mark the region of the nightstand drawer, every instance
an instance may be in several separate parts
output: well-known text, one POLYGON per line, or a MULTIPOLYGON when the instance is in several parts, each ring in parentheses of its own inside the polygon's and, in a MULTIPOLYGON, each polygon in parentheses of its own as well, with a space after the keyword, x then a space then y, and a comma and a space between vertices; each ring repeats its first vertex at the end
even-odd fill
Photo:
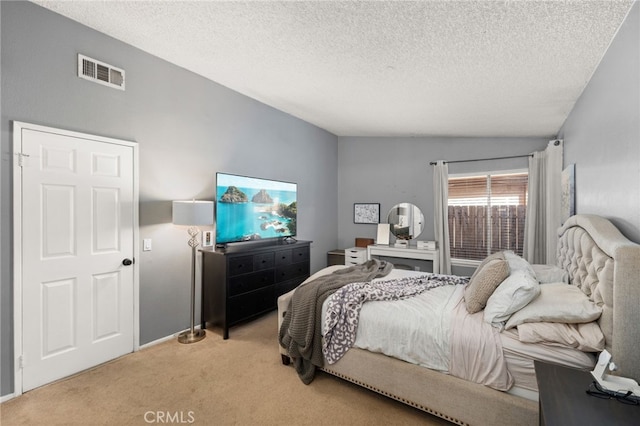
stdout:
POLYGON ((353 247, 345 250, 345 265, 352 265, 364 263, 366 260, 366 249, 359 247, 353 247))

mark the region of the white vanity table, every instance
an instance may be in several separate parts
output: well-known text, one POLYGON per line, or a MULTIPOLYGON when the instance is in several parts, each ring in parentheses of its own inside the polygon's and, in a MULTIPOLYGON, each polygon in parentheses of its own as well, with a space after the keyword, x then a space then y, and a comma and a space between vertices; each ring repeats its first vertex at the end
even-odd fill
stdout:
POLYGON ((374 256, 379 256, 401 258, 407 259, 428 260, 433 262, 433 273, 440 273, 438 250, 419 249, 415 247, 401 248, 388 245, 369 245, 367 248, 367 260, 370 260, 374 256))
MULTIPOLYGON (((417 239, 424 229, 424 216, 418 207, 410 203, 399 203, 392 207, 387 216, 387 220, 389 232, 395 236, 397 240, 401 240, 410 245, 409 241, 417 239)), ((421 260, 431 261, 433 265, 433 273, 440 273, 439 257, 439 253, 438 249, 422 249, 415 246, 397 247, 395 245, 383 244, 373 244, 366 247, 366 260, 371 260, 373 256, 421 260)), ((365 260, 357 258, 358 254, 361 256, 365 253, 351 253, 354 259, 353 262, 360 262, 365 260)), ((345 263, 347 263, 347 258, 345 255, 345 263)))

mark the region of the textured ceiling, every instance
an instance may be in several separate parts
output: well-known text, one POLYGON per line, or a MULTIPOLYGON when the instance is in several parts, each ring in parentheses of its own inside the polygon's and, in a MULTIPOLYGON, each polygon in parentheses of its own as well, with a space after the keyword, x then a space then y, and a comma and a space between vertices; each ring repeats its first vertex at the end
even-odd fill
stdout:
MULTIPOLYGON (((593 73, 630 8, 632 0, 580 1, 502 1, 330 1, 233 1, 33 1, 38 4, 262 102, 342 136, 555 136, 593 73)), ((100 52, 85 52, 100 59, 100 52)))

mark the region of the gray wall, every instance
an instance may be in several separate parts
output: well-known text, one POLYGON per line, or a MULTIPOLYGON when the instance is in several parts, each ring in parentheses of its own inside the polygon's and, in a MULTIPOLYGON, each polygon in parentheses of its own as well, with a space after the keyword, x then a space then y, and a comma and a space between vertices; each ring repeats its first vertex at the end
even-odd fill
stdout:
MULTIPOLYGON (((432 161, 441 160, 449 161, 522 155, 545 149, 548 142, 547 138, 394 138, 340 137, 339 142, 339 191, 338 240, 340 248, 352 247, 356 237, 376 238, 376 225, 353 223, 353 203, 381 203, 381 222, 386 223, 387 212, 397 203, 410 202, 419 207, 425 216, 425 229, 418 239, 434 240, 433 211, 433 168, 428 164, 432 161)), ((526 158, 450 164, 449 174, 528 168, 528 162, 526 158)), ((466 274, 470 271, 454 269, 453 273, 466 274)), ((408 262, 413 266, 424 267, 414 262, 408 262)), ((424 269, 431 270, 428 262, 424 269)))
POLYGON ((2 269, 1 294, 1 395, 13 392, 13 299, 11 265, 11 189, 11 119, 134 141, 140 145, 140 238, 153 238, 153 252, 142 252, 138 262, 140 269, 140 320, 142 345, 189 327, 190 252, 185 229, 171 226, 171 199, 214 199, 215 172, 219 171, 298 182, 299 200, 298 239, 312 240, 312 271, 326 266, 326 252, 337 246, 337 137, 325 131, 143 52, 31 3, 21 2, 1 2, 2 101, 1 130, 2 269), (78 52, 126 70, 126 91, 114 90, 76 77, 76 65, 78 52))
POLYGON ((627 238, 640 243, 640 4, 636 2, 589 83, 560 131, 560 137, 565 140, 565 165, 576 163, 576 209, 578 213, 588 213, 601 215, 611 219, 627 238))
MULTIPOLYGON (((183 230, 173 228, 170 223, 170 200, 180 198, 212 199, 215 171, 233 172, 298 182, 300 191, 300 237, 314 240, 312 270, 324 266, 328 249, 352 247, 355 237, 375 237, 375 225, 353 225, 353 202, 380 202, 383 219, 394 204, 405 201, 416 203, 425 214, 426 230, 420 239, 433 239, 432 169, 428 162, 440 159, 452 160, 526 154, 546 147, 547 139, 404 138, 338 138, 312 126, 29 3, 1 2, 2 44, 2 102, 0 182, 1 194, 1 273, 0 300, 1 394, 11 393, 13 381, 11 248, 10 147, 10 119, 133 140, 140 144, 140 237, 153 239, 154 251, 141 255, 141 328, 143 344, 188 326, 188 257, 183 230), (75 78, 76 53, 83 53, 127 70, 127 91, 123 93, 75 78), (294 149, 297 161, 282 167, 282 158, 294 149), (47 77, 36 67, 46 61, 47 77)), ((578 213, 597 213, 611 218, 630 239, 640 242, 640 168, 639 7, 637 3, 559 135, 565 142, 565 164, 576 163, 578 213)), ((450 173, 526 168, 526 159, 450 165, 450 173)))

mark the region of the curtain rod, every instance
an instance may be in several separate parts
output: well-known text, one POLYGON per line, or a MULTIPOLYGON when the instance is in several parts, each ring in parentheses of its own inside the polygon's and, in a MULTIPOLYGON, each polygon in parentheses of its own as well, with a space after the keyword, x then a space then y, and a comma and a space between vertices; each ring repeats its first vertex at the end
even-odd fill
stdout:
MULTIPOLYGON (((493 160, 508 159, 516 158, 531 157, 534 155, 532 154, 529 154, 525 155, 510 156, 500 157, 487 158, 479 159, 460 160, 452 161, 444 161, 445 164, 458 163, 468 162, 485 161, 493 160)), ((428 164, 432 165, 436 165, 438 163, 436 162, 431 162, 428 164)))

